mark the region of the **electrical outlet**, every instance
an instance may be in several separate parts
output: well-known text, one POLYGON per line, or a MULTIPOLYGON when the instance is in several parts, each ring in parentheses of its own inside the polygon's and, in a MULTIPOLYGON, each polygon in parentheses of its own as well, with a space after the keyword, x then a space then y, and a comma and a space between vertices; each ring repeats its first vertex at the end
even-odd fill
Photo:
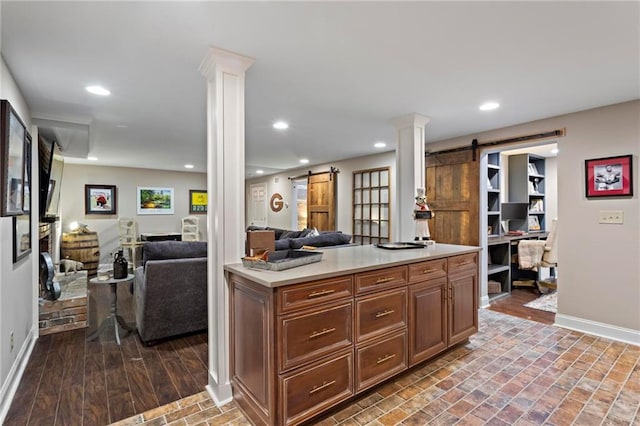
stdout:
POLYGON ((624 212, 621 210, 611 210, 609 211, 599 211, 599 223, 604 224, 624 224, 624 212))
POLYGON ((10 333, 10 352, 12 352, 14 348, 14 333, 12 330, 10 333))

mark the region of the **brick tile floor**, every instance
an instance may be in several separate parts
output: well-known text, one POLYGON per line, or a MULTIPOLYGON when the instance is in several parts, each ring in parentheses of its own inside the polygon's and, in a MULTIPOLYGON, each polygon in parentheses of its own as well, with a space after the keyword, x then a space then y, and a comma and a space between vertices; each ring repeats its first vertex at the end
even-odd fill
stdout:
MULTIPOLYGON (((485 310, 480 310, 480 331, 467 343, 430 362, 368 392, 316 421, 317 425, 523 425, 627 425, 640 426, 640 347, 614 341, 485 310)), ((140 425, 250 425, 234 403, 216 408, 205 391, 198 394, 119 422, 117 426, 140 425)))

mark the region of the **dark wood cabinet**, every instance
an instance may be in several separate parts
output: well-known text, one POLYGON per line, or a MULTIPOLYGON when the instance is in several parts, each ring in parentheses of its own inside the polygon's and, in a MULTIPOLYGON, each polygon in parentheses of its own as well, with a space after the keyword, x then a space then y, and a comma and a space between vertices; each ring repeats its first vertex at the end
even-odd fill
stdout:
POLYGON ((233 273, 228 274, 231 298, 231 376, 234 398, 238 405, 255 424, 288 425, 303 423, 330 408, 384 381, 464 340, 477 330, 477 251, 466 254, 363 271, 326 279, 309 281, 271 288, 233 273))
POLYGON ((412 366, 434 356, 447 348, 448 341, 447 322, 448 315, 447 292, 447 278, 445 276, 409 285, 409 302, 410 306, 409 325, 410 334, 409 339, 409 365, 412 366))

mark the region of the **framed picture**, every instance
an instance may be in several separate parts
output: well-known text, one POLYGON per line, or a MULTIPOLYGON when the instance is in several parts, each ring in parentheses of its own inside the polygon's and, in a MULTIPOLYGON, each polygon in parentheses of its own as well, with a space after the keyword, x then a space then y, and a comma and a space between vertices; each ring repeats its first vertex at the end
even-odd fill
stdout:
POLYGON ((28 131, 25 135, 25 142, 24 146, 25 154, 24 177, 23 196, 23 212, 26 214, 30 214, 31 208, 31 185, 30 187, 31 179, 31 137, 28 131))
POLYGON ((101 185, 85 184, 85 214, 100 214, 113 215, 117 214, 117 194, 115 185, 101 185))
POLYGON ((189 190, 189 213, 194 214, 206 214, 207 212, 208 201, 207 190, 189 190))
POLYGON ((0 128, 3 132, 0 136, 1 182, 0 191, 2 216, 15 216, 23 214, 23 186, 25 167, 25 151, 26 127, 16 113, 7 100, 0 100, 0 128))
POLYGON ((624 197, 633 195, 632 155, 619 156, 585 160, 586 198, 611 197, 624 197))
POLYGON ((31 217, 28 213, 27 215, 13 216, 13 263, 17 263, 21 259, 28 255, 31 251, 31 232, 30 219, 31 217))
POLYGON ((174 188, 146 187, 137 187, 137 214, 142 215, 165 214, 174 214, 174 188))

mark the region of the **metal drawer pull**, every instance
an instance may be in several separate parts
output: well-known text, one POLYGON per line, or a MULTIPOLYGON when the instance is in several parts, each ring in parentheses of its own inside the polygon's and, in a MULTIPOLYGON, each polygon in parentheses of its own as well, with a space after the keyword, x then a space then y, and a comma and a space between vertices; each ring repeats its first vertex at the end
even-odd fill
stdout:
POLYGON ((458 267, 474 263, 475 262, 470 261, 467 261, 459 263, 455 266, 459 266, 458 267))
POLYGON ((316 338, 333 332, 337 329, 336 328, 332 328, 328 329, 329 328, 325 328, 321 331, 315 331, 309 336, 309 340, 310 339, 316 338))
POLYGON ((328 382, 324 381, 322 385, 314 385, 312 389, 309 391, 309 395, 311 395, 324 389, 334 384, 335 384, 336 381, 335 380, 328 382))
POLYGON ((433 268, 429 269, 423 270, 423 274, 426 274, 435 272, 439 271, 439 269, 433 268))
POLYGON ((388 354, 390 355, 386 355, 377 359, 377 364, 380 364, 385 362, 395 357, 397 355, 393 354, 388 354))
POLYGON ((375 284, 377 284, 386 283, 394 280, 394 278, 392 277, 383 277, 385 278, 380 278, 376 280, 375 284))
POLYGON ((391 314, 395 312, 395 310, 387 310, 380 312, 376 313, 375 318, 380 318, 391 314))
POLYGON ((315 291, 309 294, 308 297, 309 298, 314 298, 323 296, 334 293, 335 291, 336 290, 324 289, 326 290, 316 291, 315 291))

